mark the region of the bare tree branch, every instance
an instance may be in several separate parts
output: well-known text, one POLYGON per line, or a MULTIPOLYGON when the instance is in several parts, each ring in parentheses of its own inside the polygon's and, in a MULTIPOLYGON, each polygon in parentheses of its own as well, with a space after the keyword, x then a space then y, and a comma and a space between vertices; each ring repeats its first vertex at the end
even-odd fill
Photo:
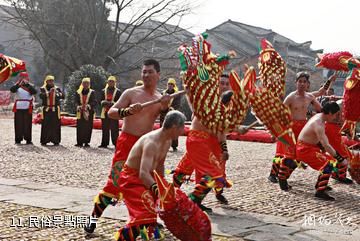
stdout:
MULTIPOLYGON (((47 50, 44 46, 44 44, 42 40, 34 30, 31 25, 30 26, 24 17, 21 13, 19 9, 15 6, 14 5, 14 9, 16 13, 16 15, 15 15, 9 11, 2 9, 5 11, 11 16, 18 21, 24 25, 25 29, 26 29, 31 32, 31 33, 33 36, 38 42, 44 51, 44 53, 60 63, 70 69, 74 69, 73 68, 61 59, 56 56, 55 56, 48 51, 47 50)), ((33 7, 33 1, 30 1, 33 7)))
POLYGON ((8 7, 4 10, 9 16, 0 20, 15 27, 20 27, 30 32, 30 39, 36 40, 44 51, 47 63, 53 66, 59 64, 71 72, 86 64, 103 65, 106 70, 111 63, 115 65, 120 58, 131 50, 145 48, 148 43, 168 36, 177 41, 176 33, 183 31, 179 26, 181 19, 191 10, 186 0, 157 0, 150 2, 135 0, 79 0, 75 1, 67 0, 22 0, 5 0, 14 7, 10 11, 8 7), (110 22, 108 19, 111 6, 116 11, 115 22, 110 22), (169 26, 169 22, 177 21, 176 25, 169 26))

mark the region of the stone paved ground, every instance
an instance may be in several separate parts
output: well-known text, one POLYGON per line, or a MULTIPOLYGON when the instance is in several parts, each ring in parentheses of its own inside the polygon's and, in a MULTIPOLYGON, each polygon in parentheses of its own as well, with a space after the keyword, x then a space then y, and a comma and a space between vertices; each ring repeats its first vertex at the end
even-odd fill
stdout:
MULTIPOLYGON (((4 202, 0 202, 0 240, 4 241, 25 240, 39 241, 54 240, 80 240, 103 241, 110 241, 114 240, 114 231, 120 226, 124 225, 127 222, 108 218, 101 218, 98 223, 98 227, 95 233, 90 235, 85 235, 81 225, 75 226, 72 224, 77 222, 74 219, 84 217, 84 214, 73 212, 68 212, 61 210, 41 208, 4 202), (67 222, 59 222, 59 225, 55 225, 54 217, 60 217, 69 221, 67 222), (48 226, 46 226, 46 221, 40 221, 48 218, 48 226), (31 219, 32 226, 29 228, 29 220, 31 219), (19 221, 20 216, 22 221, 19 221), (33 220, 40 220, 38 222, 33 220)), ((214 235, 213 240, 216 241, 235 241, 244 240, 239 237, 231 237, 219 235, 214 235)), ((165 231, 166 241, 173 241, 177 240, 166 229, 165 231)))
MULTIPOLYGON (((3 202, 5 203, 0 203, 1 213, 0 224, 0 240, 37 240, 41 241, 50 240, 84 240, 87 238, 84 234, 81 228, 75 228, 70 225, 66 227, 56 228, 48 227, 50 228, 38 228, 20 227, 19 223, 17 218, 12 224, 12 217, 22 217, 26 219, 30 217, 44 217, 58 215, 65 217, 65 215, 73 216, 75 214, 57 210, 52 210, 21 205, 10 204, 3 202), (15 227, 9 227, 11 226, 17 226, 15 227)), ((95 241, 108 240, 113 240, 114 225, 118 221, 111 219, 101 219, 99 225, 99 231, 100 235, 94 236, 91 240, 95 241)))
MULTIPOLYGON (((271 160, 276 145, 258 143, 230 141, 228 145, 231 156, 227 164, 227 175, 234 183, 234 187, 224 192, 230 201, 229 206, 222 206, 217 203, 213 194, 209 194, 205 201, 207 205, 216 208, 222 208, 229 214, 236 212, 247 213, 253 215, 266 215, 276 218, 285 218, 288 223, 300 224, 308 221, 310 217, 317 217, 317 222, 326 221, 332 224, 342 225, 347 230, 356 231, 360 226, 360 187, 356 185, 346 186, 331 182, 331 186, 335 189, 330 193, 336 198, 335 202, 325 203, 314 198, 314 186, 317 176, 317 172, 309 169, 305 170, 296 170, 290 179, 293 190, 287 193, 280 191, 277 185, 271 184, 266 179, 271 166, 271 160)), ((104 149, 94 148, 100 144, 101 134, 100 130, 94 130, 91 144, 91 148, 75 148, 75 128, 67 127, 62 127, 62 144, 56 147, 50 146, 43 147, 39 144, 40 126, 33 126, 33 138, 34 146, 20 145, 14 145, 13 123, 11 119, 0 119, 0 177, 10 179, 30 181, 34 183, 48 183, 70 187, 84 188, 98 190, 105 184, 114 148, 104 149)), ((16 234, 24 238, 21 234, 35 236, 30 240, 80 240, 84 235, 78 230, 61 229, 55 231, 43 230, 35 231, 24 229, 16 230, 10 229, 6 223, 10 221, 5 217, 11 217, 16 213, 27 215, 39 212, 44 212, 51 216, 54 210, 45 209, 5 203, 0 201, 1 218, 0 223, 0 240, 4 232, 16 234), (58 239, 55 233, 59 233, 58 239), (71 235, 75 235, 73 239, 71 235)), ((178 152, 169 152, 165 169, 172 170, 184 152, 185 138, 180 138, 180 147, 178 152)), ((100 240, 111 239, 111 231, 116 220, 109 219, 100 222, 103 229, 99 230, 100 240)), ((183 186, 185 191, 191 190, 192 184, 183 186)), ((18 240, 17 236, 10 236, 9 240, 18 240)), ((348 236, 360 241, 360 236, 348 236)), ((241 240, 239 237, 233 240, 241 240)), ((260 238, 257 240, 269 240, 260 238)), ((250 238, 246 240, 256 240, 250 238)))

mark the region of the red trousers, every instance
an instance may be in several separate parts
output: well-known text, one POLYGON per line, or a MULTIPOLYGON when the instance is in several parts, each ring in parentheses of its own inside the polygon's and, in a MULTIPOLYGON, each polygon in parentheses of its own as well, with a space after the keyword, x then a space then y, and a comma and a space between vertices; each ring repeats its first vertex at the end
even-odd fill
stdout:
POLYGON ((140 137, 136 136, 123 132, 122 131, 117 140, 115 153, 112 162, 110 173, 108 177, 108 180, 102 192, 105 195, 109 197, 118 199, 120 191, 119 190, 119 181, 120 173, 122 169, 124 164, 127 159, 131 149, 136 142, 140 137))
POLYGON ((129 217, 128 226, 135 226, 145 224, 156 223, 157 215, 155 209, 155 201, 151 193, 144 185, 142 181, 139 177, 139 173, 138 170, 131 168, 126 165, 124 165, 122 172, 120 173, 119 184, 120 182, 119 189, 123 196, 124 201, 127 207, 129 213, 129 217))
POLYGON ((187 151, 182 159, 179 164, 177 168, 181 168, 182 167, 185 172, 190 174, 190 170, 195 170, 196 183, 198 183, 203 176, 209 176, 213 179, 224 177, 225 169, 225 161, 223 161, 221 157, 222 151, 217 137, 208 133, 203 131, 191 130, 187 137, 186 145, 187 151))
POLYGON ((312 168, 316 170, 323 170, 330 160, 334 160, 335 162, 334 158, 326 153, 322 152, 319 146, 312 144, 307 143, 300 141, 299 141, 296 146, 296 156, 298 161, 301 161, 307 164, 312 168))
POLYGON ((194 170, 194 166, 193 166, 191 161, 188 157, 188 153, 186 152, 185 152, 182 158, 178 164, 175 170, 175 173, 181 173, 185 175, 191 176, 194 170))
MULTIPOLYGON (((280 141, 277 141, 276 152, 276 156, 280 156, 291 159, 295 160, 296 158, 296 146, 291 146, 284 144, 280 141)), ((293 120, 292 130, 293 130, 295 137, 296 141, 301 131, 305 125, 307 121, 305 120, 293 120)))

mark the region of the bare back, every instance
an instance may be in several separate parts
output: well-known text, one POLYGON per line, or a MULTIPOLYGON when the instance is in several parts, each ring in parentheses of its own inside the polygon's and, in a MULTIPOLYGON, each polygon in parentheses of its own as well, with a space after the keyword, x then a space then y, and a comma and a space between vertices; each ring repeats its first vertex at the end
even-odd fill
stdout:
POLYGON ((144 183, 148 188, 154 181, 151 175, 153 170, 156 170, 160 175, 164 175, 164 162, 168 151, 171 145, 171 139, 164 141, 161 137, 161 128, 144 135, 137 141, 133 147, 130 152, 127 160, 126 165, 130 167, 140 171, 139 175, 145 177, 144 183), (141 171, 145 171, 147 175, 142 175, 141 171))
POLYGON ((315 115, 307 122, 307 123, 302 130, 299 135, 298 140, 306 143, 316 145, 319 143, 324 147, 327 152, 334 156, 336 155, 336 151, 334 149, 329 143, 328 139, 325 132, 325 122, 323 118, 323 113, 319 113, 315 115))
POLYGON ((211 133, 211 131, 204 126, 196 116, 195 115, 191 123, 191 130, 197 130, 206 132, 211 133))
MULTIPOLYGON (((215 135, 212 131, 208 129, 202 124, 198 118, 194 116, 193 120, 192 121, 190 129, 193 130, 203 131, 213 135, 215 135)), ((219 142, 224 141, 226 141, 226 133, 218 133, 216 134, 219 141, 219 142)))
POLYGON ((284 101, 284 104, 290 107, 293 121, 294 120, 306 120, 308 108, 310 104, 313 104, 316 110, 320 112, 321 108, 320 104, 315 98, 315 96, 310 93, 306 92, 305 91, 303 95, 299 95, 297 91, 294 91, 289 94, 284 101))
MULTIPOLYGON (((123 131, 136 136, 140 136, 151 131, 153 128, 154 123, 159 114, 161 110, 161 104, 159 103, 144 107, 139 113, 125 117, 123 121, 122 131, 123 131)), ((116 108, 126 108, 132 104, 139 103, 143 103, 161 98, 161 94, 157 91, 152 94, 144 89, 144 85, 139 87, 134 87, 125 91, 118 101, 113 107, 116 108)))
POLYGON ((303 128, 299 135, 298 140, 298 141, 302 141, 311 144, 317 144, 321 141, 320 140, 317 133, 318 133, 319 129, 324 129, 325 127, 324 122, 320 119, 319 115, 315 115, 309 120, 303 128))

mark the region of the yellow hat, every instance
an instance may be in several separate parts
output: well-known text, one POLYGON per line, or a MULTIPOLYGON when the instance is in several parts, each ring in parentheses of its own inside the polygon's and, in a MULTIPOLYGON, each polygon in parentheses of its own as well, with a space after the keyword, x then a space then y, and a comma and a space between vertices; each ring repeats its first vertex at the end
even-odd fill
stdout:
POLYGON ((45 81, 50 80, 55 80, 55 77, 52 75, 48 75, 45 77, 45 81))
POLYGON ((91 83, 90 82, 90 78, 88 77, 86 77, 82 79, 82 83, 87 82, 91 83))
POLYGON ((170 84, 176 85, 176 80, 173 78, 169 78, 167 83, 170 84))
MULTIPOLYGON (((115 76, 109 76, 107 80, 107 82, 110 81, 112 81, 116 82, 117 80, 115 76)), ((109 87, 108 84, 106 84, 105 89, 107 89, 109 87)))
POLYGON ((109 76, 107 80, 108 81, 115 81, 116 83, 117 79, 115 76, 109 76))
POLYGON ((176 80, 173 78, 169 78, 167 83, 169 84, 173 84, 174 85, 174 89, 176 93, 178 90, 178 88, 176 84, 176 80))
POLYGON ((135 86, 142 86, 144 84, 142 80, 138 80, 135 82, 135 86))
POLYGON ((90 82, 90 78, 88 77, 84 77, 86 78, 83 78, 81 83, 77 91, 78 95, 79 94, 81 93, 83 89, 83 85, 81 85, 85 82, 91 83, 90 82))
POLYGON ((44 78, 43 86, 41 87, 45 88, 47 84, 47 81, 50 80, 55 80, 55 77, 52 75, 46 75, 45 80, 44 78))

